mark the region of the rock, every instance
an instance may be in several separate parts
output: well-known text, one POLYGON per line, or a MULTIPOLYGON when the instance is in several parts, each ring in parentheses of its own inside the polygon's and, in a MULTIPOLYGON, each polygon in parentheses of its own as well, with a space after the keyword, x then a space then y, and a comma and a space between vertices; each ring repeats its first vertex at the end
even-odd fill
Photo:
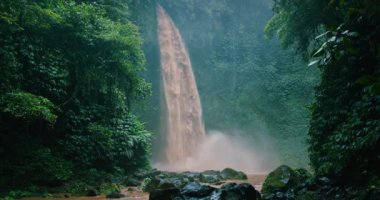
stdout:
POLYGON ((275 193, 280 192, 284 193, 285 192, 289 189, 293 187, 297 184, 297 180, 296 173, 290 167, 283 165, 282 165, 270 173, 269 174, 264 182, 262 190, 263 194, 270 193, 275 193))
POLYGON ((97 196, 97 191, 93 188, 89 189, 88 189, 86 193, 86 196, 90 197, 97 196))
POLYGON ((243 184, 229 183, 225 185, 220 189, 218 189, 205 185, 200 184, 196 182, 189 182, 183 189, 179 190, 175 188, 160 190, 156 190, 150 193, 150 197, 149 200, 260 200, 260 195, 250 184, 244 183, 243 184))
POLYGON ((144 169, 141 169, 139 170, 133 174, 133 178, 134 177, 139 180, 142 180, 147 177, 157 172, 159 170, 155 169, 148 170, 144 169))
POLYGON ((201 173, 197 172, 190 172, 188 171, 181 174, 190 180, 190 181, 199 180, 201 175, 201 173))
POLYGON ((200 182, 207 183, 217 183, 221 181, 222 180, 223 180, 222 176, 221 176, 219 171, 212 170, 208 170, 203 172, 200 174, 200 182))
POLYGON ((240 171, 237 171, 233 169, 229 168, 224 168, 226 169, 222 170, 220 174, 222 178, 226 180, 229 179, 243 180, 247 179, 247 175, 244 173, 240 171))
POLYGON ((147 177, 149 178, 145 178, 143 182, 141 187, 142 191, 147 192, 151 192, 156 189, 157 189, 159 184, 160 184, 160 179, 158 179, 154 177, 151 178, 147 177))
MULTIPOLYGON (((214 188, 210 186, 201 184, 196 181, 215 184, 221 182, 223 179, 221 172, 213 170, 209 170, 201 173, 193 172, 185 172, 181 174, 168 172, 155 173, 154 177, 152 175, 145 179, 143 185, 143 190, 150 192, 149 200, 254 200, 259 199, 260 195, 250 184, 240 184, 230 183, 225 185, 220 189, 214 188)), ((244 173, 236 171, 232 169, 226 169, 224 172, 225 179, 230 178, 234 179, 246 177, 244 173)))
POLYGON ((221 175, 223 179, 232 179, 236 177, 237 175, 238 177, 238 172, 230 168, 225 168, 225 169, 221 171, 221 175))
POLYGON ((114 192, 111 193, 106 195, 106 198, 112 198, 110 199, 117 198, 121 198, 125 197, 125 195, 120 193, 114 192))
POLYGON ((186 185, 189 181, 189 179, 184 176, 179 174, 166 172, 162 172, 162 173, 155 175, 157 176, 145 178, 143 183, 142 186, 142 190, 146 192, 150 192, 154 190, 163 189, 175 188, 179 188, 179 189, 186 185))
POLYGON ((156 190, 152 191, 149 196, 149 200, 182 200, 185 199, 181 196, 180 191, 179 189, 175 188, 170 188, 172 189, 156 190))
POLYGON ((210 193, 209 200, 225 200, 225 198, 223 197, 225 194, 225 192, 223 190, 217 189, 218 190, 214 190, 211 194, 210 193))
POLYGON ((158 188, 156 189, 160 189, 175 188, 181 188, 186 185, 186 184, 188 181, 187 179, 183 179, 175 177, 170 177, 172 178, 166 178, 160 179, 160 183, 158 184, 158 188))
POLYGON ((203 197, 207 196, 216 189, 214 188, 206 185, 202 185, 196 182, 190 182, 181 190, 181 194, 185 196, 194 197, 203 197))
POLYGON ((295 199, 296 196, 305 193, 309 187, 312 188, 313 186, 310 181, 312 176, 307 170, 303 169, 298 169, 294 170, 287 166, 282 165, 270 173, 267 177, 263 185, 262 191, 263 199, 280 199, 278 200, 285 199, 283 200, 291 199, 295 199))
POLYGON ((140 182, 137 178, 133 177, 125 177, 125 178, 122 183, 124 186, 132 186, 136 187, 140 185, 141 185, 141 180, 140 182))
POLYGON ((305 192, 301 194, 300 194, 294 199, 297 200, 313 200, 317 199, 315 192, 308 191, 306 192, 305 192))
POLYGON ((222 193, 222 199, 225 200, 242 200, 246 199, 249 200, 253 200, 260 199, 260 195, 258 191, 255 190, 253 186, 247 183, 238 184, 234 183, 229 183, 221 187, 222 193))
POLYGON ((243 172, 239 171, 238 174, 235 179, 240 180, 247 180, 248 179, 247 175, 243 172))

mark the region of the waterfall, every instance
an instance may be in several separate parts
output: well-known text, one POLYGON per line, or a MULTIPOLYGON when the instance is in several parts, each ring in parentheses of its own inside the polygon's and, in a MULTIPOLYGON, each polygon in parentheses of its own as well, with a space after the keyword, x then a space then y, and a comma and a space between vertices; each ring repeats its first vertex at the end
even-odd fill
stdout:
POLYGON ((169 165, 175 165, 183 162, 192 157, 205 136, 205 130, 202 117, 202 112, 200 100, 190 60, 185 45, 178 29, 170 17, 162 7, 158 6, 157 10, 158 22, 158 36, 160 48, 161 70, 161 77, 164 101, 163 103, 164 107, 165 126, 166 140, 167 141, 166 152, 167 161, 169 165))

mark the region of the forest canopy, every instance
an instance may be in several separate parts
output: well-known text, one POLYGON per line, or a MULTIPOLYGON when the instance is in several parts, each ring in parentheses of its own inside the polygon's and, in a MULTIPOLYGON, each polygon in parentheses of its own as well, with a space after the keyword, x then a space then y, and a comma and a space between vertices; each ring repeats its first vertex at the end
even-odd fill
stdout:
POLYGON ((46 1, 2 0, 0 4, 0 79, 0 133, 0 187, 5 189, 42 185, 60 184, 67 181, 90 177, 100 173, 116 174, 131 173, 139 169, 148 167, 151 135, 131 111, 131 106, 138 100, 144 99, 150 92, 150 86, 138 73, 145 68, 145 57, 141 49, 142 41, 137 26, 130 21, 128 6, 124 1, 76 1, 68 0, 46 1))
POLYGON ((276 14, 267 25, 267 30, 269 34, 277 33, 279 37, 285 46, 296 45, 301 53, 310 57, 310 66, 317 66, 321 71, 321 81, 316 89, 315 100, 311 107, 312 115, 309 133, 309 150, 311 163, 317 174, 322 175, 327 175, 344 184, 353 185, 367 183, 376 184, 379 176, 380 141, 379 98, 379 70, 380 48, 379 40, 380 36, 380 2, 372 0, 343 0, 337 1, 333 0, 317 1, 312 0, 302 1, 279 0, 275 1, 274 10, 276 14))

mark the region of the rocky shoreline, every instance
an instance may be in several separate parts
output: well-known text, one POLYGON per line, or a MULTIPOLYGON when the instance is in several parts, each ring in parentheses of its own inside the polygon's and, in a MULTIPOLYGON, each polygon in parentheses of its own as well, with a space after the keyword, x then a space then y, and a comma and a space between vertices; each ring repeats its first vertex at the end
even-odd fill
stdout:
POLYGON ((255 200, 261 198, 260 194, 250 183, 239 183, 229 182, 229 180, 247 180, 248 177, 245 173, 228 168, 227 168, 221 171, 209 170, 202 172, 187 172, 179 173, 156 171, 149 174, 145 179, 142 186, 143 191, 150 192, 149 200, 171 200, 169 199, 178 200, 220 200, 233 200, 246 199, 255 200))
MULTIPOLYGON (((78 200, 100 200, 111 199, 130 200, 134 199, 139 200, 315 200, 313 199, 324 200, 336 199, 341 200, 351 199, 362 200, 375 200, 380 199, 380 190, 379 186, 375 184, 370 186, 356 187, 351 187, 343 186, 326 177, 315 176, 303 168, 293 169, 287 166, 282 165, 267 175, 246 175, 245 173, 228 168, 221 171, 209 170, 202 172, 183 172, 179 173, 154 170, 147 172, 138 174, 134 177, 130 177, 123 183, 124 187, 120 191, 98 196, 100 194, 94 190, 87 190, 87 197, 73 197, 65 195, 65 199, 78 200)), ((28 200, 42 200, 47 198, 25 198, 28 200)), ((57 200, 60 198, 53 198, 53 200, 57 200)))

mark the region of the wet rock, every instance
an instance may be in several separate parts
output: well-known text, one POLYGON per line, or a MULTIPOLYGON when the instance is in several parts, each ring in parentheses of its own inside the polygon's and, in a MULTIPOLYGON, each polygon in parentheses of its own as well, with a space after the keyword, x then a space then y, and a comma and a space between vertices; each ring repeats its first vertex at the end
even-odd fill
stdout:
MULTIPOLYGON (((223 186, 219 189, 206 185, 201 184, 198 182, 210 183, 212 184, 219 183, 224 179, 221 172, 214 170, 209 170, 201 173, 193 172, 185 172, 180 174, 176 173, 166 172, 155 173, 155 175, 145 179, 142 190, 150 192, 150 200, 254 200, 259 199, 260 195, 250 184, 238 184, 230 183, 223 186)), ((245 174, 231 169, 226 169, 224 172, 225 179, 230 179, 244 178, 245 174)))
POLYGON ((192 172, 188 171, 181 174, 190 180, 190 181, 199 180, 201 175, 201 173, 197 172, 192 172))
POLYGON ((150 193, 150 200, 260 200, 260 194, 254 188, 254 187, 247 183, 239 184, 233 183, 229 183, 223 186, 219 189, 197 183, 198 182, 189 182, 185 187, 180 190, 176 188, 167 189, 161 190, 156 190, 150 193))
POLYGON ((90 197, 97 196, 97 192, 96 189, 92 188, 90 190, 89 188, 86 192, 86 196, 90 197))
POLYGON ((141 180, 140 182, 137 178, 133 177, 125 177, 125 178, 122 183, 124 186, 133 186, 135 187, 141 185, 141 180))
POLYGON ((221 181, 222 180, 223 180, 222 176, 221 176, 219 171, 213 170, 209 170, 202 172, 200 175, 200 182, 207 183, 217 183, 221 181))
POLYGON ((145 178, 141 187, 142 191, 147 192, 151 192, 155 190, 156 189, 158 189, 158 185, 160 184, 160 179, 153 177, 151 178, 147 177, 149 178, 145 178))
POLYGON ((279 192, 283 193, 293 187, 297 185, 297 180, 296 173, 290 167, 283 165, 282 165, 270 173, 267 177, 263 185, 263 186, 262 190, 263 194, 275 193, 279 192))
POLYGON ((177 188, 182 188, 188 181, 187 179, 183 179, 175 177, 169 177, 171 178, 166 178, 160 179, 160 181, 157 187, 157 189, 177 188))
POLYGON ((245 180, 247 179, 247 175, 244 173, 240 171, 237 171, 233 169, 229 168, 226 168, 220 172, 221 177, 226 180, 229 179, 245 180))
POLYGON ((165 172, 161 172, 161 173, 156 174, 156 176, 151 176, 145 179, 142 185, 142 190, 146 192, 150 192, 154 190, 161 189, 177 188, 181 188, 185 186, 189 181, 189 179, 184 176, 180 174, 174 173, 165 172))
POLYGON ((294 170, 287 166, 284 165, 279 167, 270 173, 267 177, 263 185, 262 193, 263 195, 263 199, 273 200, 275 199, 282 200, 293 199, 297 196, 305 193, 310 186, 310 188, 314 187, 310 181, 311 179, 311 174, 307 170, 303 169, 298 169, 294 170))
POLYGON ((172 189, 156 190, 152 191, 149 196, 149 200, 182 200, 184 199, 180 193, 180 190, 176 188, 170 188, 172 189))
POLYGON ((242 180, 247 180, 248 179, 247 175, 243 172, 239 171, 238 174, 235 179, 242 180))
POLYGON ((253 200, 260 199, 260 195, 259 192, 256 191, 253 186, 247 183, 238 184, 234 183, 229 183, 221 187, 222 193, 222 199, 225 200, 242 200, 246 199, 253 200))
POLYGON ((225 200, 225 196, 224 198, 225 192, 222 190, 218 189, 216 190, 215 190, 210 194, 209 199, 206 200, 225 200))
POLYGON ((157 176, 162 174, 163 173, 165 172, 155 169, 150 170, 152 171, 147 172, 144 174, 139 174, 145 178, 153 178, 157 176))
POLYGON ((196 182, 190 182, 181 190, 181 194, 185 196, 194 197, 205 197, 209 195, 209 194, 215 190, 215 188, 206 185, 202 185, 196 182))
POLYGON ((106 195, 106 198, 116 199, 117 198, 122 198, 127 197, 125 195, 120 193, 114 192, 111 193, 106 195))
POLYGON ((157 172, 160 172, 156 169, 147 170, 145 169, 141 169, 139 170, 133 174, 133 178, 134 177, 139 180, 143 180, 144 178, 148 177, 153 174, 157 172))

